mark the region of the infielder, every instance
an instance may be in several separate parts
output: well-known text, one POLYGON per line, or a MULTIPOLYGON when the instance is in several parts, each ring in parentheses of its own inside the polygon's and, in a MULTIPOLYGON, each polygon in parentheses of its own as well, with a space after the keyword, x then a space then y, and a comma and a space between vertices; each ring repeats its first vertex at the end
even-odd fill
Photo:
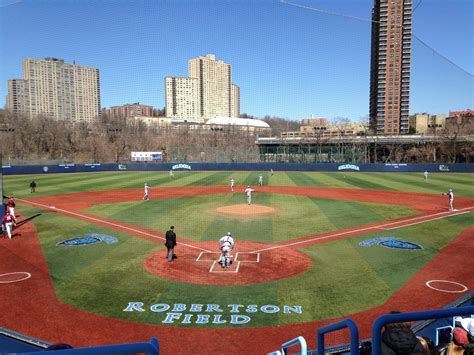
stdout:
POLYGON ((447 195, 449 200, 449 206, 450 206, 449 210, 452 211, 454 210, 453 205, 454 198, 454 194, 452 189, 448 189, 450 190, 446 193, 442 193, 442 195, 447 195))
POLYGON ((233 178, 231 178, 230 181, 230 186, 232 193, 234 190, 234 184, 235 182, 233 178))
POLYGON ((218 242, 219 249, 221 250, 221 256, 219 260, 219 265, 220 263, 222 268, 230 268, 231 262, 230 254, 234 247, 234 240, 230 232, 228 232, 225 236, 221 237, 218 242))
POLYGON ((149 200, 149 187, 146 182, 144 185, 144 193, 143 200, 149 200))
POLYGON ((258 185, 261 186, 263 186, 263 175, 259 175, 258 181, 258 185))
POLYGON ((15 209, 16 205, 16 204, 13 196, 11 196, 8 201, 7 204, 7 209, 10 213, 16 223, 15 209))
POLYGON ((252 201, 252 192, 256 190, 253 189, 249 186, 248 185, 245 191, 247 197, 247 201, 248 205, 250 205, 252 201))
POLYGON ((9 239, 12 239, 12 232, 13 226, 15 226, 16 225, 15 220, 10 212, 10 211, 7 210, 6 214, 3 217, 2 221, 3 225, 5 228, 9 239))

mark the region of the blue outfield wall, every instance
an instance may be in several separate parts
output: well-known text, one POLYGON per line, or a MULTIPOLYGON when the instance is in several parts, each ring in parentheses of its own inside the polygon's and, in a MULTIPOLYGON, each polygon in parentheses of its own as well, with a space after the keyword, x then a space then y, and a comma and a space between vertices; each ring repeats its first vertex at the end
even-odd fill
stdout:
POLYGON ((63 173, 90 172, 131 171, 166 171, 173 170, 180 171, 184 170, 199 171, 275 171, 323 171, 327 172, 334 171, 357 172, 422 172, 427 171, 431 173, 458 172, 474 173, 474 164, 355 164, 333 163, 177 163, 173 164, 169 163, 131 163, 117 164, 70 164, 48 165, 20 166, 3 166, 3 175, 40 174, 63 173))

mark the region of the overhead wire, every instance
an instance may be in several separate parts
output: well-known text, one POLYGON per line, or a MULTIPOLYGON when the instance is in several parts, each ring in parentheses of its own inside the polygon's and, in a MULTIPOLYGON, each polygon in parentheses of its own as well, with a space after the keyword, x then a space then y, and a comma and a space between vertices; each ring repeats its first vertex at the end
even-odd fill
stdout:
MULTIPOLYGON (((287 5, 300 8, 317 12, 329 15, 342 17, 356 20, 364 22, 376 23, 380 23, 380 21, 376 21, 371 19, 364 18, 337 12, 325 10, 314 7, 291 2, 286 0, 280 0, 279 2, 287 5)), ((462 67, 451 60, 434 48, 421 39, 412 32, 412 36, 416 39, 423 45, 429 49, 434 53, 442 58, 457 68, 470 76, 474 76, 474 75, 462 67)), ((417 9, 422 2, 422 0, 420 0, 416 6, 412 13, 417 9)), ((402 24, 398 26, 403 27, 402 24)))

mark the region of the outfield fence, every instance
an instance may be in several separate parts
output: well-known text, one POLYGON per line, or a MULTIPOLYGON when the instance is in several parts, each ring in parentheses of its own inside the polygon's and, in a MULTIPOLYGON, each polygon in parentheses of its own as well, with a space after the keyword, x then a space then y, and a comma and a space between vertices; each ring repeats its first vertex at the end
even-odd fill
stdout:
POLYGON ((3 175, 41 174, 62 173, 89 172, 132 171, 168 171, 172 170, 177 171, 264 171, 277 173, 279 171, 320 171, 329 172, 333 171, 354 172, 418 172, 441 173, 450 172, 461 173, 474 172, 474 164, 355 164, 333 163, 179 163, 175 164, 167 163, 134 163, 120 164, 115 163, 111 164, 67 164, 45 165, 2 165, 3 175))

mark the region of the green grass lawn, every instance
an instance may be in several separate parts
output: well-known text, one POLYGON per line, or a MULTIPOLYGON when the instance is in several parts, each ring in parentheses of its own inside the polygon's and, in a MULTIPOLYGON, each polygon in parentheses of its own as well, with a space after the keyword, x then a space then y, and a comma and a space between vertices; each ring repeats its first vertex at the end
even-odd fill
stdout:
POLYGON ((197 241, 216 240, 230 230, 237 240, 248 240, 268 243, 279 242, 301 237, 397 218, 413 215, 418 213, 403 206, 312 198, 304 196, 298 196, 278 194, 256 193, 253 197, 253 203, 273 207, 276 212, 270 215, 250 218, 229 217, 215 211, 218 207, 245 203, 245 194, 225 194, 205 195, 145 201, 137 201, 109 204, 99 204, 86 210, 86 212, 124 222, 153 230, 164 232, 171 224, 175 225, 178 236, 187 239, 197 241))
MULTIPOLYGON (((153 324, 162 324, 164 314, 149 312, 122 312, 129 301, 142 301, 148 306, 155 303, 218 304, 224 307, 228 304, 250 304, 301 305, 303 314, 278 314, 254 313, 248 326, 291 324, 341 316, 368 309, 383 303, 465 228, 474 225, 473 213, 469 213, 388 231, 384 231, 306 247, 301 250, 311 258, 314 266, 302 274, 282 280, 252 285, 234 286, 204 286, 175 282, 147 272, 142 266, 145 258, 163 248, 161 241, 152 242, 52 212, 40 210, 19 202, 17 210, 26 217, 40 214, 33 219, 58 297, 64 302, 84 310, 110 317, 153 324), (111 235, 119 239, 117 244, 99 244, 77 247, 57 247, 58 242, 93 232, 111 235), (420 244, 424 249, 413 251, 390 249, 379 246, 363 247, 358 244, 366 239, 390 236, 420 244)), ((219 206, 243 203, 244 194, 223 194, 152 200, 145 203, 140 201, 93 206, 87 212, 163 232, 171 224, 176 224, 178 237, 199 241, 213 240, 230 229, 240 240, 255 240, 271 243, 308 235, 414 214, 414 212, 404 207, 345 201, 328 200, 297 196, 261 193, 255 195, 255 203, 276 207, 275 215, 246 220, 217 215, 213 210, 219 206)), ((256 184, 260 172, 176 172, 172 179, 167 172, 126 172, 24 176, 4 176, 4 193, 21 198, 30 198, 29 183, 34 178, 39 185, 34 197, 76 192, 142 188, 144 181, 153 187, 207 185, 227 185, 231 175, 238 185, 256 184)), ((457 196, 474 197, 473 174, 431 174, 428 181, 424 182, 421 174, 381 173, 342 173, 276 172, 273 178, 264 173, 265 185, 338 187, 420 192, 438 194, 452 187, 457 196)), ((230 326, 205 324, 201 327, 226 327, 230 326)), ((176 326, 197 327, 195 323, 184 325, 178 322, 176 326)))

